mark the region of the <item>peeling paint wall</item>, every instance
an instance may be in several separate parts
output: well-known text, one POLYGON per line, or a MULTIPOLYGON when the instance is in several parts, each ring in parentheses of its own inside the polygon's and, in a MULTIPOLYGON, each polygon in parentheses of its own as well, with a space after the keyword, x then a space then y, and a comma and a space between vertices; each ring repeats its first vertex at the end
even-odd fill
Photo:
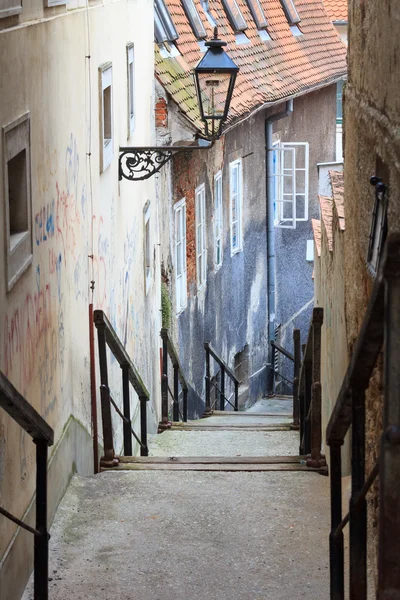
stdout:
MULTIPOLYGON (((138 368, 152 397, 148 426, 154 433, 159 417, 159 345, 160 314, 159 215, 153 180, 142 183, 118 182, 118 145, 150 145, 154 142, 153 89, 153 3, 149 0, 122 0, 66 10, 65 6, 43 10, 41 2, 24 5, 22 16, 0 21, 0 28, 20 22, 22 26, 0 30, 0 126, 4 126, 30 111, 33 262, 10 291, 6 292, 5 243, 0 246, 0 368, 18 389, 55 430, 55 442, 63 439, 63 432, 71 415, 91 434, 88 303, 104 310, 138 368), (113 73, 113 158, 109 167, 100 175, 99 65, 112 61, 113 73), (135 43, 135 129, 129 140, 127 129, 127 69, 126 46, 130 42, 135 43), (150 204, 151 281, 146 292, 144 256, 144 207, 149 200, 150 204), (92 280, 94 284, 93 297, 90 289, 92 280)), ((0 505, 21 517, 31 501, 35 474, 34 448, 30 438, 0 410, 0 505)), ((86 473, 91 472, 92 450, 89 435, 84 444, 70 444, 59 476, 67 478, 74 462, 86 473)), ((0 518, 0 559, 4 554, 16 530, 13 523, 0 518)), ((121 370, 110 357, 110 387, 116 401, 121 402, 121 370)), ((17 598, 23 581, 7 583, 7 572, 13 572, 8 560, 7 568, 0 567, 1 585, 14 585, 4 595, 11 600, 17 598)), ((4 191, 4 147, 0 144, 0 190, 4 191)), ((121 424, 115 424, 115 448, 118 453, 122 445, 121 424)), ((1 238, 5 233, 5 204, 0 202, 1 238)), ((29 556, 33 543, 29 538, 19 550, 29 556)), ((59 490, 49 487, 50 498, 59 497, 59 490)), ((132 391, 132 409, 137 407, 132 391)), ((63 444, 56 451, 64 453, 63 444)))

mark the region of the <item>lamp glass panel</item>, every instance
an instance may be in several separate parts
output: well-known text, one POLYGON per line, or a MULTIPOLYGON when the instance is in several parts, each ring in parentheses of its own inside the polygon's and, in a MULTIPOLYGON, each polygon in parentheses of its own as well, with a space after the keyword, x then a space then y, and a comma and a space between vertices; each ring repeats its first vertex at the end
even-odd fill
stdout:
POLYGON ((224 116, 226 103, 229 89, 229 85, 231 77, 231 73, 212 73, 198 73, 198 79, 204 116, 206 119, 221 118, 224 116))

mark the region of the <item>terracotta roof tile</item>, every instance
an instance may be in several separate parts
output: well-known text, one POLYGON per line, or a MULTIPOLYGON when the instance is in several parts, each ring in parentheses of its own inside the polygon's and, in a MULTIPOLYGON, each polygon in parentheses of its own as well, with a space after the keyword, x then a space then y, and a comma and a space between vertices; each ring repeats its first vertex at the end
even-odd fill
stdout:
POLYGON ((316 219, 312 219, 311 222, 312 224, 313 234, 318 256, 319 258, 321 255, 321 221, 316 219))
POLYGON ((348 0, 323 0, 324 5, 326 9, 328 15, 333 22, 346 22, 347 24, 348 18, 348 0))
POLYGON ((322 222, 323 222, 327 237, 329 250, 333 252, 333 199, 325 196, 319 195, 318 198, 320 203, 321 211, 322 222))
MULTIPOLYGON (((303 35, 293 36, 279 0, 260 0, 268 21, 268 31, 272 41, 264 42, 260 37, 245 0, 237 0, 248 27, 245 32, 251 43, 237 45, 234 33, 228 21, 220 0, 209 0, 210 11, 219 26, 219 35, 228 45, 226 49, 232 59, 240 68, 231 104, 229 121, 243 116, 265 103, 275 103, 292 95, 304 93, 311 88, 337 79, 346 74, 346 49, 326 14, 321 0, 296 0, 296 7, 301 18, 299 28, 303 35)), ((181 0, 165 0, 179 35, 176 44, 181 56, 176 58, 162 58, 158 45, 155 45, 155 63, 156 76, 189 119, 199 128, 203 129, 199 116, 192 70, 203 55, 182 7, 181 0)), ((202 8, 200 0, 194 0, 208 37, 212 37, 213 32, 202 8)))
POLYGON ((338 217, 339 225, 340 229, 344 232, 345 226, 345 221, 344 198, 344 176, 343 172, 337 171, 329 171, 329 177, 330 177, 334 203, 336 212, 338 217))

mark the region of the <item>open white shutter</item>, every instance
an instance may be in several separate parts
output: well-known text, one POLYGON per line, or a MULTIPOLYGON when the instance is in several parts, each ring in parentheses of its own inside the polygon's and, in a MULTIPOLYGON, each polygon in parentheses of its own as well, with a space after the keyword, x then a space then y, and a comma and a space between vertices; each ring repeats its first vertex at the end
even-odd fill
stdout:
POLYGON ((309 144, 306 142, 285 142, 280 145, 284 148, 295 148, 295 158, 296 202, 296 221, 308 221, 308 204, 309 182, 309 144))
POLYGON ((296 153, 295 148, 291 147, 278 146, 273 148, 274 155, 273 164, 274 214, 274 223, 277 228, 296 229, 296 153))

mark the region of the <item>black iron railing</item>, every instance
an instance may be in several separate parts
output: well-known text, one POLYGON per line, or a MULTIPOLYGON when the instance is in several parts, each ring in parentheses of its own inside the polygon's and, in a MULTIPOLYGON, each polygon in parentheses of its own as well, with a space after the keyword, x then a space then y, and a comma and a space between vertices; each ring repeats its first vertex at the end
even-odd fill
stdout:
POLYGON ((147 435, 147 404, 150 398, 149 394, 138 372, 109 321, 102 310, 94 310, 94 323, 97 328, 101 387, 100 385, 102 420, 104 447, 104 455, 100 461, 101 467, 111 467, 118 464, 118 458, 115 454, 113 438, 111 405, 123 422, 124 456, 132 456, 132 437, 139 443, 141 456, 148 456, 147 435), (107 345, 121 367, 122 375, 123 411, 122 413, 111 396, 108 381, 107 352, 107 345), (132 420, 130 406, 130 384, 138 395, 140 406, 140 436, 135 432, 132 426, 132 420))
MULTIPOLYGON (((294 424, 298 419, 300 427, 300 455, 307 455, 307 466, 319 468, 326 466, 326 459, 321 453, 322 440, 321 407, 322 398, 321 375, 321 329, 323 321, 323 309, 319 307, 313 309, 312 317, 308 334, 307 342, 303 349, 303 357, 294 396, 294 424)), ((296 361, 300 352, 300 338, 294 337, 296 361)))
POLYGON ((299 429, 299 397, 298 393, 299 387, 299 377, 301 361, 300 330, 296 329, 293 332, 294 354, 291 353, 283 347, 274 341, 270 342, 274 352, 272 353, 278 352, 280 353, 293 363, 293 381, 286 378, 276 370, 274 370, 274 375, 280 376, 293 386, 293 423, 291 427, 296 430, 299 429))
POLYGON ((0 507, 0 514, 34 535, 34 600, 48 600, 48 548, 49 536, 47 528, 47 461, 48 447, 53 445, 54 439, 54 431, 47 423, 27 401, 12 385, 5 375, 0 371, 0 405, 32 438, 36 446, 36 519, 35 528, 31 527, 4 509, 0 507))
POLYGON ((162 420, 159 425, 159 433, 171 427, 171 423, 169 417, 169 396, 172 400, 172 418, 174 422, 182 421, 187 422, 188 414, 188 386, 184 376, 177 352, 166 328, 162 328, 160 333, 163 343, 162 366, 162 380, 161 384, 162 398, 162 420), (173 369, 173 392, 169 385, 168 370, 168 357, 170 358, 173 369), (182 395, 182 409, 179 401, 180 396, 180 390, 182 395))
POLYGON ((344 600, 344 553, 343 530, 348 522, 350 527, 349 575, 351 600, 367 600, 367 516, 366 495, 379 472, 378 590, 376 597, 382 600, 400 598, 400 403, 400 234, 391 234, 388 238, 368 306, 341 389, 327 428, 327 442, 330 448, 331 507, 330 560, 330 597, 334 600, 344 600), (382 348, 384 356, 383 432, 379 460, 366 479, 365 472, 365 394, 382 348), (346 433, 352 425, 351 499, 348 514, 342 519, 342 494, 341 449, 346 433))
POLYGON ((219 409, 223 411, 225 410, 226 405, 230 405, 235 411, 239 411, 239 381, 233 372, 223 360, 218 355, 208 342, 204 342, 204 346, 206 353, 206 370, 205 385, 206 389, 205 408, 204 415, 211 415, 219 399, 219 409), (219 373, 220 385, 217 384, 216 378, 211 378, 211 367, 210 360, 212 357, 219 366, 219 373), (233 396, 235 401, 231 403, 231 398, 226 395, 226 387, 225 374, 233 382, 234 390, 233 396), (215 398, 213 403, 211 400, 211 388, 214 388, 215 392, 215 398))

